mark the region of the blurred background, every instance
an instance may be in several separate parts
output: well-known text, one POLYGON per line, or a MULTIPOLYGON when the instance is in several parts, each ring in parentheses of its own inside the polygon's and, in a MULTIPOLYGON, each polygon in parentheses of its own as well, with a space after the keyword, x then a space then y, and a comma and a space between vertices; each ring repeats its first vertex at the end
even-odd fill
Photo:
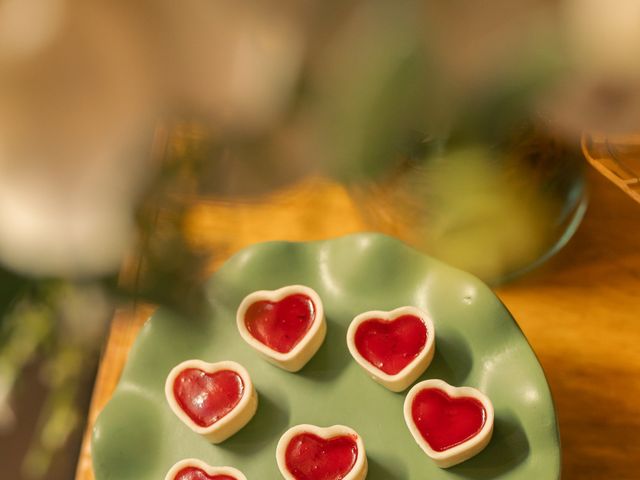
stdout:
POLYGON ((99 357, 115 307, 132 301, 166 305, 188 312, 202 306, 200 286, 209 266, 232 253, 234 236, 249 231, 257 242, 273 223, 283 226, 277 238, 296 240, 302 231, 331 232, 329 225, 342 224, 345 230, 374 230, 391 234, 422 250, 498 286, 531 271, 565 245, 579 224, 589 203, 585 177, 587 158, 627 193, 638 196, 640 105, 640 3, 635 0, 536 0, 480 2, 468 0, 399 2, 344 0, 301 1, 165 0, 0 0, 0 462, 4 479, 71 479, 74 471, 99 357), (198 239, 201 228, 217 229, 217 249, 204 249, 198 239), (209 207, 193 208, 195 198, 209 207))

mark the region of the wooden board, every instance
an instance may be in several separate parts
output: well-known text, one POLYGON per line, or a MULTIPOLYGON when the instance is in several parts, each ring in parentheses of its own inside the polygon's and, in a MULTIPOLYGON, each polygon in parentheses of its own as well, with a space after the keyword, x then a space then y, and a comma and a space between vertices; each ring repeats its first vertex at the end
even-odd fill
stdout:
MULTIPOLYGON (((563 445, 563 480, 637 479, 640 471, 640 366, 640 206, 598 174, 592 173, 590 179, 592 190, 590 208, 577 234, 565 249, 540 270, 518 282, 499 288, 497 293, 517 319, 545 368, 557 405, 563 445)), ((210 263, 208 271, 213 271, 225 257, 251 243, 271 239, 309 240, 366 230, 366 225, 342 188, 329 182, 313 180, 263 204, 223 205, 195 200, 189 214, 187 228, 194 244, 202 247, 223 245, 223 254, 210 263), (317 223, 308 221, 318 211, 325 212, 328 219, 343 218, 339 223, 327 221, 317 223)), ((142 324, 153 309, 149 306, 139 306, 119 311, 114 319, 97 378, 76 480, 93 480, 90 455, 90 433, 95 419, 110 397, 125 363, 128 350, 142 324)))

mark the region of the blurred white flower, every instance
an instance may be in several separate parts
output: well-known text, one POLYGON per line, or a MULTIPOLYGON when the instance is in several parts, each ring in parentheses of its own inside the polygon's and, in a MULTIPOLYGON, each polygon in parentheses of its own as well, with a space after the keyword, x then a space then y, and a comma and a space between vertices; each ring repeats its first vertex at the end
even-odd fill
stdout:
POLYGON ((225 133, 253 133, 267 131, 276 125, 287 107, 302 64, 305 42, 303 30, 304 7, 292 1, 279 1, 277 11, 269 1, 245 3, 228 0, 144 1, 136 2, 97 0, 6 0, 0 4, 0 140, 0 262, 12 268, 37 275, 91 275, 116 270, 133 234, 133 209, 143 182, 151 180, 147 151, 134 151, 137 146, 150 143, 153 125, 162 114, 187 111, 203 114, 225 133))
POLYGON ((126 166, 106 157, 94 163, 78 161, 73 175, 59 175, 56 164, 49 163, 44 159, 32 163, 33 168, 28 170, 15 166, 0 176, 0 261, 10 268, 35 275, 83 276, 104 274, 117 270, 133 236, 132 201, 131 195, 122 188, 121 176, 126 166), (121 166, 120 171, 113 171, 112 166, 121 166))
MULTIPOLYGON (((150 141, 144 138, 159 108, 151 71, 145 61, 143 42, 132 25, 130 12, 104 2, 67 0, 63 18, 45 36, 36 28, 33 33, 38 36, 38 49, 20 57, 6 54, 14 51, 16 42, 0 44, 0 161, 0 262, 14 269, 36 275, 95 275, 117 270, 133 235, 133 206, 143 182, 148 175, 148 153, 133 156, 135 145, 150 141)), ((18 30, 26 13, 14 14, 5 8, 0 10, 0 23, 18 30)), ((37 0, 28 0, 24 5, 38 19, 37 0)), ((22 34, 27 35, 33 30, 27 29, 22 34)))

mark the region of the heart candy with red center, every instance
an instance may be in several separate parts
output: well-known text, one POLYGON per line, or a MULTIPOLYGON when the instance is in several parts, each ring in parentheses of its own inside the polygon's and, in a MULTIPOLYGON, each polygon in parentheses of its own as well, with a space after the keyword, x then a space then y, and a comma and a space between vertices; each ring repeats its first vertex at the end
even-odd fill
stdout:
POLYGON ((415 440, 427 455, 441 468, 447 468, 462 462, 474 456, 484 449, 489 442, 493 433, 494 411, 491 401, 481 392, 471 387, 454 387, 441 380, 432 379, 418 383, 410 391, 405 399, 404 410, 405 420, 415 440))
POLYGON ((165 385, 165 395, 171 408, 178 417, 195 432, 205 436, 213 443, 220 443, 245 426, 255 413, 257 408, 257 394, 247 370, 236 362, 226 361, 212 364, 197 360, 188 360, 173 368, 167 378, 165 385))
POLYGON ((364 445, 360 436, 353 430, 348 427, 338 425, 326 428, 322 428, 311 425, 298 425, 287 431, 280 439, 277 449, 277 462, 283 477, 287 480, 363 480, 366 476, 368 467, 364 445))
POLYGON ((196 459, 185 459, 175 464, 166 475, 165 480, 247 480, 245 475, 238 470, 232 467, 212 467, 201 461, 196 459))
POLYGON ((237 480, 236 478, 228 475, 223 474, 219 474, 209 475, 204 471, 200 469, 193 467, 187 467, 179 472, 175 475, 174 480, 237 480))
POLYGON ((280 353, 289 353, 304 337, 311 327, 315 318, 315 305, 309 297, 301 294, 292 294, 276 302, 264 300, 255 302, 250 305, 245 313, 245 322, 247 329, 252 336, 271 349, 280 353))
POLYGON ((357 446, 355 440, 348 436, 342 436, 326 439, 310 433, 302 433, 291 439, 286 452, 286 464, 287 468, 295 478, 314 480, 336 479, 343 478, 352 470, 357 458, 357 446))
POLYGON ((203 470, 195 467, 189 466, 181 470, 174 476, 173 476, 172 480, 237 480, 237 477, 233 477, 229 475, 223 474, 214 474, 210 475, 203 470))
POLYGON ((432 320, 427 313, 415 307, 406 306, 388 312, 382 311, 373 311, 362 313, 353 319, 347 333, 347 343, 350 352, 359 365, 367 371, 372 378, 389 389, 396 392, 404 390, 422 374, 432 361, 435 350, 435 333, 432 320))
POLYGON ((309 287, 298 285, 292 285, 272 291, 263 290, 251 293, 241 302, 236 315, 237 327, 243 339, 252 347, 272 363, 286 370, 294 372, 299 370, 310 360, 320 347, 326 335, 326 324, 322 302, 317 293, 309 287))
POLYGON ((244 383, 240 375, 232 370, 221 370, 211 373, 195 368, 181 370, 175 379, 173 387, 174 397, 184 412, 197 424, 202 427, 209 427, 221 419, 235 408, 241 400, 244 393, 244 383))

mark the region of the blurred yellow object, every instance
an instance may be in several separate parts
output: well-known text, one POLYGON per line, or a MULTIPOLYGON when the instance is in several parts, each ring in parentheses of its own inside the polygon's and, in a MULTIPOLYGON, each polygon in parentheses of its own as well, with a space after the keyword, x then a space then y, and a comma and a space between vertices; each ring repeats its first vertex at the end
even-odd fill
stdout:
POLYGON ((420 164, 407 166, 382 181, 356 185, 350 189, 372 228, 396 236, 411 245, 454 266, 472 273, 490 284, 504 283, 538 266, 564 246, 576 230, 586 210, 587 200, 583 171, 584 162, 575 151, 540 134, 530 130, 507 146, 465 145, 450 148, 420 164))
POLYGON ((640 203, 640 134, 616 135, 609 135, 594 133, 585 133, 582 138, 582 147, 585 157, 594 167, 635 200, 640 203))

